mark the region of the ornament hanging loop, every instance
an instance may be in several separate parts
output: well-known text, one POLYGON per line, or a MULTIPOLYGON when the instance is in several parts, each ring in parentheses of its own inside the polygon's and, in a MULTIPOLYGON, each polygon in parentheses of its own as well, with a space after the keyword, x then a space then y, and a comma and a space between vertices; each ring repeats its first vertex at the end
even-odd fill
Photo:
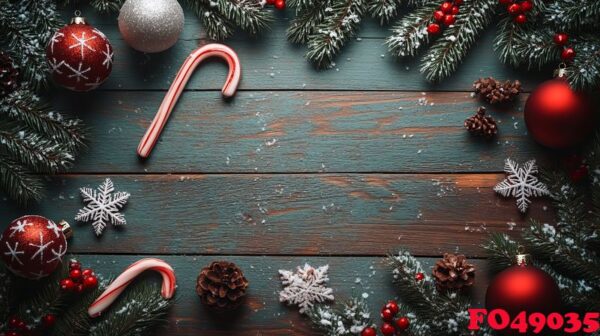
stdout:
POLYGON ((87 23, 84 17, 81 16, 82 14, 80 10, 75 10, 74 13, 74 17, 72 18, 70 23, 73 24, 87 24, 87 23))
POLYGON ((515 258, 516 258, 516 264, 519 266, 527 266, 529 263, 530 256, 524 252, 526 251, 522 245, 519 245, 517 249, 517 254, 515 258))
POLYGON ((558 69, 555 70, 554 75, 557 78, 566 78, 568 74, 567 65, 566 63, 562 62, 559 65, 558 69))

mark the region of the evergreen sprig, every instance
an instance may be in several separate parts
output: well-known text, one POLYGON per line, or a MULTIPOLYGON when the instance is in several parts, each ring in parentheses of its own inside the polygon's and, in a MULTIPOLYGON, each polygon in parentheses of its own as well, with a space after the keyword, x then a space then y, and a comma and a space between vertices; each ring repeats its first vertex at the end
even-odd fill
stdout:
POLYGON ((386 39, 386 44, 393 55, 400 57, 411 57, 416 55, 420 49, 426 46, 429 42, 429 35, 427 32, 427 27, 433 20, 434 11, 439 7, 439 1, 435 0, 430 0, 421 7, 406 15, 396 23, 392 30, 392 34, 386 39))
POLYGON ((297 0, 293 1, 290 1, 289 5, 296 10, 296 17, 292 20, 288 29, 287 30, 287 37, 290 42, 300 44, 307 43, 310 35, 314 33, 317 26, 321 24, 325 18, 325 9, 331 6, 333 0, 297 0))
POLYGON ((308 310, 306 313, 315 329, 319 330, 323 336, 351 336, 360 334, 362 330, 368 326, 373 326, 369 308, 363 299, 357 298, 352 299, 336 307, 332 307, 323 304, 317 305, 308 310))

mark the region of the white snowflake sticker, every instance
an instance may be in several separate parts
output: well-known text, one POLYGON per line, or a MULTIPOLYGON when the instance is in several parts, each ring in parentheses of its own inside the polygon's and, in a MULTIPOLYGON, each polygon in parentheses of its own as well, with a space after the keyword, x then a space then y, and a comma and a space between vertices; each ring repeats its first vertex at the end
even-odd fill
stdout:
POLYGON ((531 202, 530 197, 539 197, 549 195, 549 191, 546 185, 541 182, 534 176, 538 171, 535 160, 531 160, 527 162, 521 167, 514 161, 509 158, 506 158, 504 170, 508 175, 506 179, 494 187, 495 191, 505 197, 515 197, 518 208, 522 213, 526 212, 528 207, 531 202))
POLYGON ((80 189, 84 202, 89 204, 79 211, 74 220, 85 222, 92 221, 93 230, 99 237, 109 222, 114 225, 125 225, 126 221, 125 216, 118 211, 127 203, 130 194, 126 192, 117 192, 113 194, 114 188, 113 182, 108 177, 99 187, 97 190, 85 187, 80 189))
POLYGON ((326 284, 329 280, 327 274, 329 266, 325 265, 318 268, 314 268, 306 263, 303 268, 298 267, 296 272, 285 270, 279 270, 284 289, 280 292, 280 302, 286 302, 291 305, 298 305, 301 315, 309 309, 316 303, 321 303, 330 300, 334 300, 333 292, 331 288, 327 288, 326 284))

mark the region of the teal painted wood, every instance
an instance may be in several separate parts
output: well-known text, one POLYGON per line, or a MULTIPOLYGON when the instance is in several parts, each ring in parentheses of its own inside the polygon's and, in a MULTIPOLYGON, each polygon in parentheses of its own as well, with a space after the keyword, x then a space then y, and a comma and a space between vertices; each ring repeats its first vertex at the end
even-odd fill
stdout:
POLYGON ((72 95, 54 98, 57 107, 80 115, 92 129, 89 150, 72 171, 81 172, 157 173, 162 172, 253 172, 501 172, 506 156, 521 161, 535 158, 545 163, 547 153, 527 136, 520 103, 509 109, 489 108, 490 113, 499 123, 499 136, 491 142, 470 135, 463 127, 464 120, 475 113, 480 101, 466 93, 374 92, 240 92, 231 102, 224 102, 217 92, 184 92, 150 158, 144 162, 138 159, 136 148, 164 96, 163 92, 97 92, 87 95, 72 95))
MULTIPOLYGON (((338 302, 342 302, 354 295, 368 294, 367 302, 370 306, 374 320, 379 323, 379 309, 387 301, 396 297, 391 275, 381 258, 297 257, 254 257, 224 256, 218 258, 202 256, 156 256, 164 259, 175 268, 177 279, 176 303, 171 313, 168 327, 157 335, 166 335, 257 336, 295 336, 318 335, 311 327, 308 321, 299 314, 295 308, 287 307, 278 301, 278 292, 281 288, 278 278, 278 269, 292 269, 307 262, 314 266, 329 264, 330 285, 338 302), (201 305, 195 293, 195 282, 200 269, 216 259, 233 261, 242 268, 250 283, 247 301, 237 312, 222 316, 216 315, 201 305)), ((116 276, 129 264, 141 258, 136 256, 122 256, 105 255, 101 256, 82 256, 78 258, 86 265, 91 265, 96 271, 104 276, 116 276)), ((483 301, 485 285, 488 281, 485 263, 475 259, 477 270, 477 277, 473 300, 475 305, 480 306, 483 301)), ((436 260, 421 258, 427 269, 436 260)), ((160 277, 150 275, 158 282, 160 277)))
MULTIPOLYGON (((328 71, 317 71, 304 59, 305 47, 292 45, 286 39, 285 31, 290 22, 282 13, 273 25, 272 31, 265 33, 258 38, 253 38, 240 34, 225 42, 238 52, 243 66, 243 78, 240 89, 247 90, 403 90, 425 91, 438 90, 470 90, 473 81, 482 76, 521 79, 527 89, 532 89, 545 77, 551 76, 551 70, 541 74, 516 71, 500 63, 493 51, 494 28, 487 31, 469 54, 455 75, 437 85, 429 84, 418 71, 421 58, 400 62, 389 54, 383 42, 389 28, 378 27, 372 20, 367 20, 361 33, 362 41, 354 41, 344 48, 335 68, 328 71)), ((202 40, 202 29, 193 13, 186 11, 186 24, 180 40, 174 47, 165 52, 157 54, 145 54, 137 52, 126 45, 121 37, 116 24, 116 15, 97 18, 89 9, 90 23, 98 23, 99 28, 107 34, 115 49, 115 60, 113 72, 101 89, 132 90, 164 90, 168 88, 178 69, 190 52, 208 41, 202 40)), ((220 90, 225 77, 225 66, 217 62, 209 62, 194 74, 187 88, 197 90, 220 90)))
MULTIPOLYGON (((222 175, 162 175, 111 175, 117 189, 133 194, 124 213, 129 224, 121 229, 107 228, 102 238, 96 239, 89 224, 74 224, 75 236, 70 245, 70 251, 77 253, 192 254, 287 255, 385 255, 401 243, 416 254, 425 256, 438 255, 448 251, 457 251, 472 256, 484 256, 480 244, 486 240, 489 232, 516 232, 527 223, 517 210, 514 199, 500 199, 491 189, 504 176, 491 174, 430 174, 410 175, 364 174, 222 175), (511 231, 513 222, 518 230, 511 231)), ((78 189, 83 186, 96 187, 107 175, 66 176, 55 181, 50 197, 39 206, 21 210, 6 203, 0 208, 0 216, 7 222, 26 213, 40 214, 56 220, 73 218, 82 205, 78 189)), ((551 222, 552 212, 541 210, 548 202, 536 200, 528 215, 545 222, 551 222)))

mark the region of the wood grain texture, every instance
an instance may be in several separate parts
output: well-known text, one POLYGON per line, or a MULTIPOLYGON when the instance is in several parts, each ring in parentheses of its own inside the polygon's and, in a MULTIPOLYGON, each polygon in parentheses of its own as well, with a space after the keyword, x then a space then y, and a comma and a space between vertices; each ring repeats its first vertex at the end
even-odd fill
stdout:
MULTIPOLYGON (((379 322, 379 309, 385 302, 396 297, 391 275, 382 259, 374 257, 352 258, 328 257, 258 257, 223 256, 220 259, 232 261, 242 268, 250 283, 248 298, 240 310, 227 316, 215 315, 201 304, 195 293, 195 280, 201 268, 216 259, 212 257, 200 256, 156 256, 172 264, 178 278, 176 297, 177 302, 173 308, 167 328, 160 331, 157 335, 172 335, 257 336, 295 336, 316 335, 308 321, 300 315, 294 307, 287 307, 278 301, 278 292, 281 288, 278 276, 278 269, 292 269, 307 262, 314 266, 329 264, 330 287, 333 288, 337 302, 342 302, 354 295, 369 294, 367 301, 371 309, 375 321, 379 322)), ((80 256, 84 265, 91 264, 96 271, 104 276, 116 276, 129 264, 140 258, 133 256, 80 256)), ((473 292, 473 303, 481 307, 484 297, 485 285, 488 281, 485 262, 473 260, 477 267, 477 275, 476 286, 473 292)), ((435 258, 420 258, 427 270, 433 263, 435 258)), ((160 281, 158 276, 150 274, 154 281, 160 281)))
POLYGON ((492 142, 472 136, 463 127, 464 120, 474 114, 481 102, 467 93, 440 92, 434 93, 406 92, 241 92, 231 101, 225 103, 217 92, 184 92, 150 158, 144 161, 138 159, 136 148, 164 96, 164 92, 96 92, 91 95, 68 95, 54 98, 57 106, 75 112, 84 109, 81 115, 92 129, 91 146, 73 170, 77 172, 125 172, 129 173, 160 172, 278 172, 501 172, 506 156, 522 162, 534 158, 545 162, 547 152, 528 137, 521 110, 526 94, 515 107, 505 108, 490 107, 489 112, 499 122, 500 134, 492 142))
MULTIPOLYGON (((77 253, 201 254, 278 255, 385 255, 401 243, 417 255, 435 255, 456 250, 469 256, 484 256, 480 245, 492 231, 517 232, 528 223, 519 213, 513 199, 501 199, 491 189, 504 175, 488 174, 429 174, 407 175, 371 174, 215 175, 190 175, 129 175, 112 177, 117 190, 130 192, 132 196, 125 211, 128 225, 120 229, 108 228, 100 239, 96 238, 89 224, 74 224, 75 237, 70 244, 70 251, 77 253)), ((52 198, 28 211, 58 220, 62 218, 71 219, 82 206, 78 188, 84 186, 96 187, 106 176, 67 176, 55 182, 52 198)), ((529 214, 534 218, 549 222, 553 213, 541 209, 545 202, 536 200, 529 214)), ((0 218, 15 218, 22 213, 3 206, 0 210, 0 218)))

